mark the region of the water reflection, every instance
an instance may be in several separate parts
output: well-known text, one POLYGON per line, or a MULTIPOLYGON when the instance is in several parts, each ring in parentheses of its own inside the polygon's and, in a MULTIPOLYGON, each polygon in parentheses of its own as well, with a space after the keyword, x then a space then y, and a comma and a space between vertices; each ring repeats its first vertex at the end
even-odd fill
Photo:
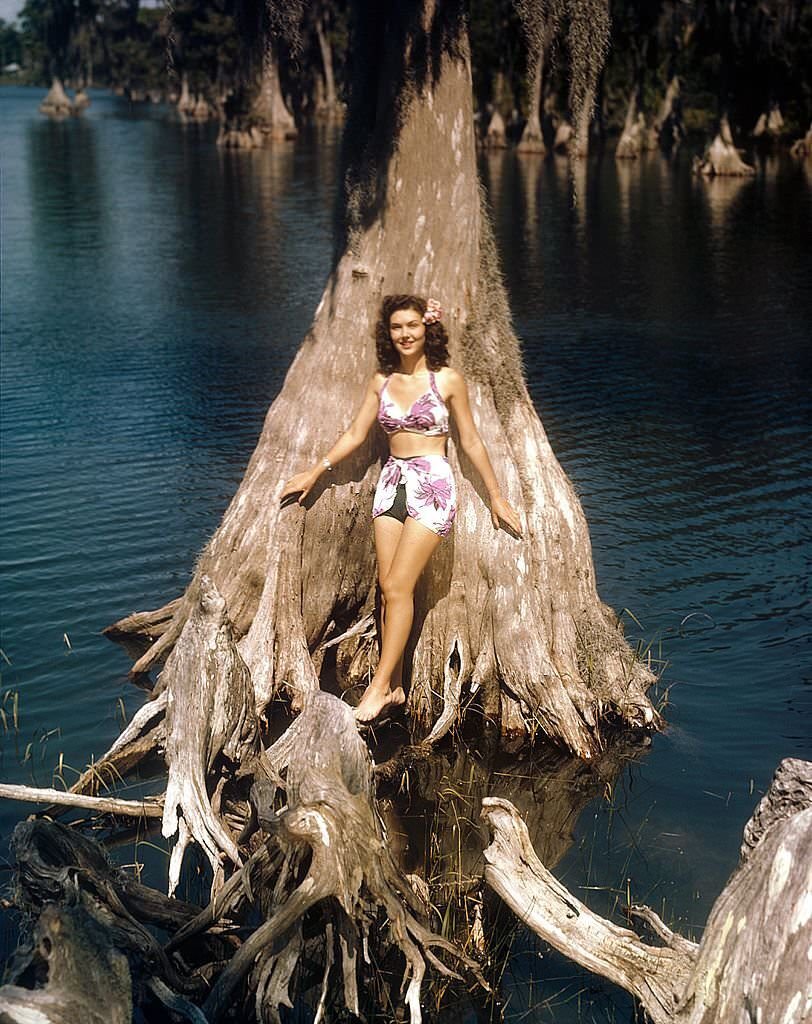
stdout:
POLYGON ((436 753, 409 747, 397 753, 392 761, 382 763, 378 770, 387 781, 382 789, 387 830, 403 871, 421 876, 430 885, 433 900, 443 907, 453 900, 464 902, 469 896, 479 900, 484 863, 482 854, 489 841, 488 831, 480 819, 481 802, 486 795, 511 800, 525 820, 533 846, 544 864, 551 869, 562 859, 573 841, 573 831, 584 806, 596 796, 611 793, 621 772, 630 761, 640 759, 650 747, 649 739, 637 741, 630 737, 614 741, 593 764, 588 764, 549 748, 541 748, 509 760, 493 757, 483 760, 480 749, 475 757, 458 738, 456 749, 436 753))
POLYGON ((28 183, 33 246, 36 256, 31 269, 37 274, 43 296, 58 298, 66 285, 69 289, 72 282, 64 280, 65 268, 58 266, 57 251, 64 243, 76 254, 85 275, 96 275, 104 270, 104 251, 111 238, 110 210, 105 192, 106 181, 99 174, 97 143, 94 124, 81 117, 64 120, 41 119, 28 124, 26 135, 27 151, 25 165, 28 183))
POLYGON ((539 154, 526 153, 517 155, 517 172, 523 205, 521 223, 523 231, 525 245, 529 247, 536 247, 539 243, 540 222, 539 201, 539 192, 544 178, 545 166, 545 158, 539 154))
POLYGON ((736 216, 737 201, 757 184, 752 177, 717 176, 709 177, 695 175, 695 188, 704 196, 711 225, 716 231, 724 231, 730 217, 736 216))

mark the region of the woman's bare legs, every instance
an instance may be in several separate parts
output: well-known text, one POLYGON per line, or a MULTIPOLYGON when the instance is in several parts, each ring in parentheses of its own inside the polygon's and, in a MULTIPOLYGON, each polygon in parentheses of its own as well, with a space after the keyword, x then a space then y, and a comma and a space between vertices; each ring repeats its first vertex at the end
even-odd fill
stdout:
POLYGON ((375 535, 379 561, 379 573, 383 602, 382 650, 378 667, 355 712, 359 721, 368 722, 406 701, 400 682, 403 654, 410 634, 413 619, 414 591, 416 584, 431 555, 440 543, 440 537, 409 517, 402 526, 391 517, 380 516, 375 519, 375 535), (388 568, 384 572, 384 566, 388 561, 388 568))
MULTIPOLYGON (((393 517, 383 515, 373 519, 379 584, 381 588, 381 605, 380 612, 381 644, 385 643, 386 619, 386 603, 382 588, 382 582, 386 577, 392 565, 400 538, 403 531, 404 524, 393 517)), ((403 658, 401 657, 391 677, 391 688, 394 692, 401 688, 402 682, 402 676, 403 658)))

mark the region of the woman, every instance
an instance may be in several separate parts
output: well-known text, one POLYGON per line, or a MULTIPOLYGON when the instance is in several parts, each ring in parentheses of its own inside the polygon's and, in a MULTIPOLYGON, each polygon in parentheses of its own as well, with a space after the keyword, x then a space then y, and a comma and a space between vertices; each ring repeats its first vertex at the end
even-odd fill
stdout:
POLYGON ((479 473, 489 495, 493 525, 497 529, 501 520, 517 534, 521 533, 519 517, 503 496, 484 446, 472 418, 464 377, 448 366, 447 338, 438 302, 413 295, 385 296, 375 334, 380 371, 372 377, 355 421, 315 467, 290 479, 283 489, 281 499, 298 492, 301 504, 320 476, 361 446, 376 418, 389 437, 390 455, 378 481, 372 513, 382 602, 381 612, 382 642, 379 665, 355 712, 359 723, 369 723, 390 713, 405 702, 402 680, 402 663, 413 620, 413 597, 416 584, 431 555, 451 529, 456 511, 455 483, 445 454, 450 412, 454 416, 462 448, 479 473))

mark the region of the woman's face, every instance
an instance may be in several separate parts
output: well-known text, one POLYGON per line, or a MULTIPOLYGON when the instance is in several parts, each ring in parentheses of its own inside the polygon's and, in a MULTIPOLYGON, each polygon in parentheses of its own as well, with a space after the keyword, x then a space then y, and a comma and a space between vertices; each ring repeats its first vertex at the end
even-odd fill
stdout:
POLYGON ((393 346, 400 356, 418 356, 422 354, 425 346, 425 338, 426 332, 421 313, 414 309, 396 310, 390 317, 390 336, 393 346))

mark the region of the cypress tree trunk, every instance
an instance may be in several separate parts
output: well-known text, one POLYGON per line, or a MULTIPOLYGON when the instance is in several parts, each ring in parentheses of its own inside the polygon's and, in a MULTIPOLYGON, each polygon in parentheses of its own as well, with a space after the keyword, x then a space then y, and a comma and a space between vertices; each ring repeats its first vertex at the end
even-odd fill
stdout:
POLYGON ((40 112, 52 117, 64 117, 75 113, 75 108, 66 93, 60 77, 54 77, 49 90, 39 107, 40 112))
POLYGON ((278 59, 272 40, 267 46, 263 62, 258 95, 252 106, 249 118, 250 123, 272 138, 290 138, 296 136, 297 131, 293 117, 285 103, 280 84, 278 59))
POLYGON ((624 123, 624 127, 616 149, 616 157, 620 159, 638 159, 643 145, 643 135, 645 131, 645 120, 639 108, 637 86, 631 92, 624 123))
POLYGON ((541 112, 545 59, 546 55, 544 42, 542 43, 534 66, 532 82, 530 93, 530 106, 526 123, 517 147, 517 152, 545 154, 546 148, 543 138, 541 120, 541 112))
POLYGON ((316 112, 322 117, 331 119, 341 115, 336 91, 332 48, 324 24, 324 19, 320 13, 315 22, 315 29, 322 61, 324 93, 323 98, 316 112))
POLYGON ((407 710, 415 733, 435 740, 452 726, 467 688, 480 687, 484 713, 506 733, 539 729, 577 755, 590 759, 602 745, 601 732, 611 719, 638 726, 655 726, 657 717, 644 692, 653 677, 632 655, 611 612, 597 596, 587 525, 573 488, 556 459, 529 397, 488 218, 483 212, 476 163, 469 48, 462 3, 381 4, 358 2, 355 79, 346 137, 347 222, 335 266, 307 334, 270 413, 239 490, 202 555, 192 584, 177 605, 116 624, 116 631, 145 634, 157 639, 133 670, 146 671, 165 657, 189 625, 204 573, 223 596, 260 713, 283 690, 300 706, 319 685, 325 643, 342 636, 335 661, 344 684, 368 677, 377 654, 361 628, 374 608, 376 579, 370 512, 384 441, 377 431, 311 495, 306 507, 280 507, 278 496, 287 478, 316 461, 350 422, 376 363, 372 333, 382 295, 410 290, 438 298, 446 311, 452 363, 467 377, 475 418, 508 499, 521 511, 526 531, 521 541, 493 528, 480 481, 452 436, 448 453, 458 482, 460 508, 454 531, 437 551, 417 591, 407 710))
POLYGON ((725 114, 721 119, 718 133, 707 147, 703 158, 694 157, 693 168, 694 173, 707 177, 722 176, 744 177, 754 175, 756 169, 743 161, 734 143, 728 119, 725 114))

